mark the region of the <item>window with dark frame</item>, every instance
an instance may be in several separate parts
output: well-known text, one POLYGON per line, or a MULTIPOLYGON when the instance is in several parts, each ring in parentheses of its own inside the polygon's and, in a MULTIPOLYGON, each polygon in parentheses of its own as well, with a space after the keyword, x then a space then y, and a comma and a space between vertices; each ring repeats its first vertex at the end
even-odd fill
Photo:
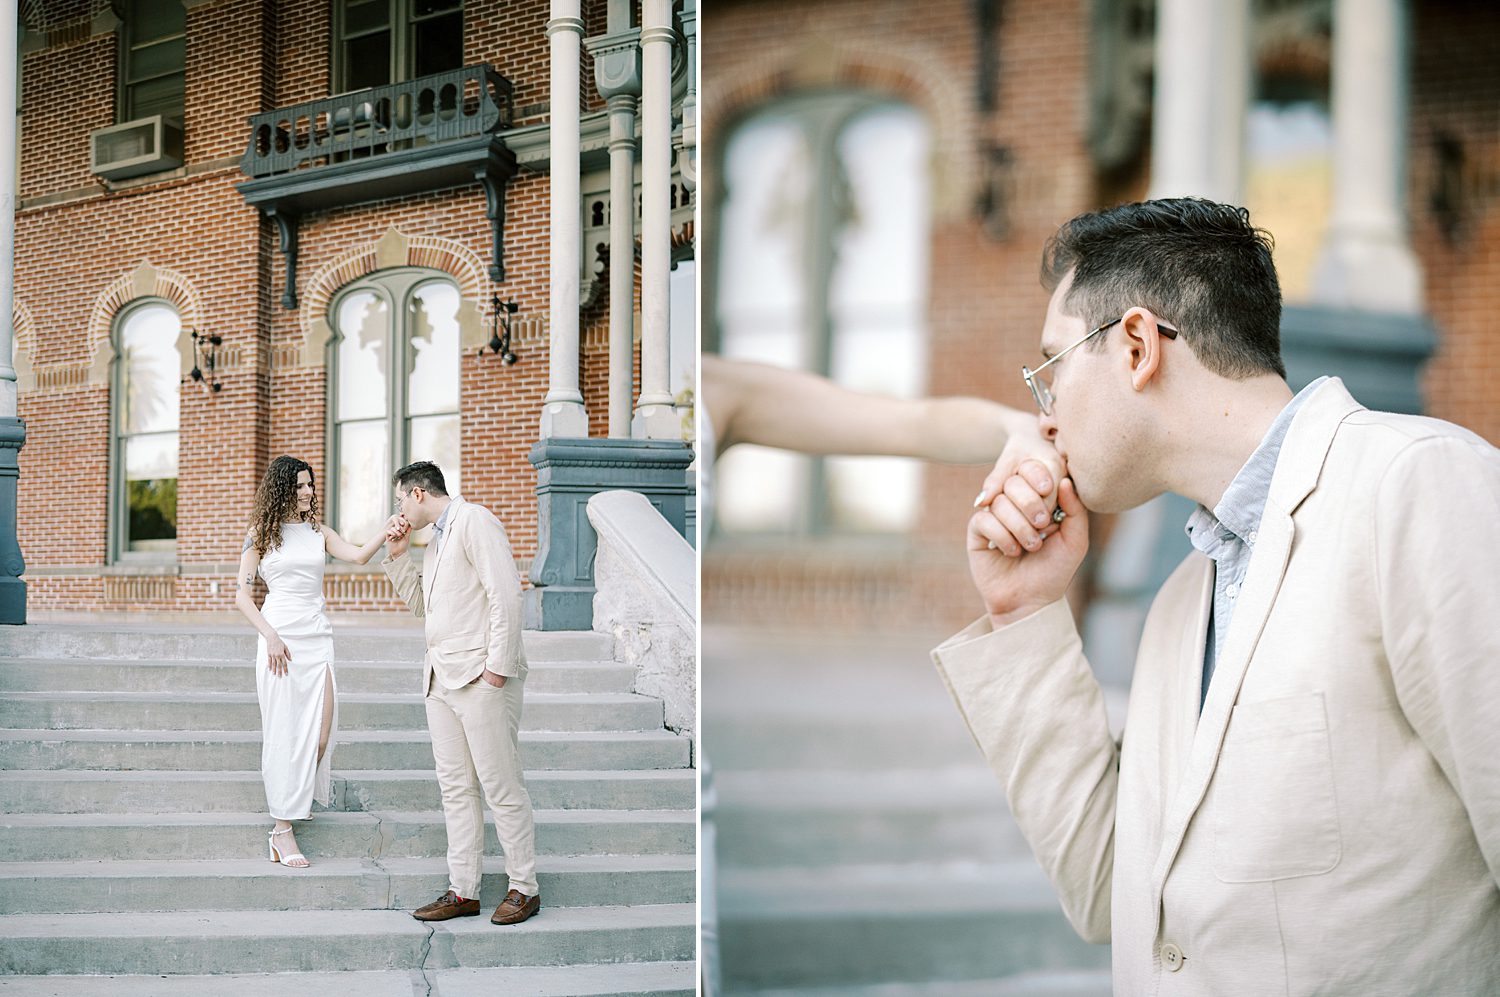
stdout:
POLYGON ((176 310, 161 300, 149 300, 124 311, 116 321, 116 374, 114 479, 117 485, 113 496, 115 555, 124 557, 163 556, 175 553, 176 541, 181 361, 178 343, 182 324, 176 310))
POLYGON ((159 115, 181 122, 184 110, 185 78, 185 30, 186 12, 181 0, 130 0, 122 5, 123 23, 120 33, 120 86, 118 120, 124 122, 159 115))
MULTIPOLYGON (((390 474, 412 460, 434 460, 443 470, 450 494, 458 494, 460 486, 459 440, 460 295, 452 280, 434 271, 394 270, 374 274, 348 285, 336 298, 328 316, 335 333, 329 347, 329 436, 326 513, 342 535, 363 543, 391 514, 390 474)), ((428 529, 413 537, 418 544, 426 543, 428 529)))
POLYGON ((460 68, 464 65, 463 20, 463 0, 337 0, 335 7, 335 66, 334 93, 345 93, 391 84, 460 68))

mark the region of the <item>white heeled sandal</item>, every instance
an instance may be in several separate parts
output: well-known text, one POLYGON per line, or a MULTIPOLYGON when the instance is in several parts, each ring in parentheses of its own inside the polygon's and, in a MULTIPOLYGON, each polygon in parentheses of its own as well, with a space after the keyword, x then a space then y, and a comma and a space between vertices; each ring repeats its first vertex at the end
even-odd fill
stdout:
POLYGON ((284 855, 279 852, 274 842, 274 838, 278 835, 291 832, 291 827, 279 830, 272 829, 268 834, 269 861, 293 868, 306 868, 310 866, 310 862, 299 852, 284 855), (296 860, 300 860, 301 864, 294 864, 296 860))

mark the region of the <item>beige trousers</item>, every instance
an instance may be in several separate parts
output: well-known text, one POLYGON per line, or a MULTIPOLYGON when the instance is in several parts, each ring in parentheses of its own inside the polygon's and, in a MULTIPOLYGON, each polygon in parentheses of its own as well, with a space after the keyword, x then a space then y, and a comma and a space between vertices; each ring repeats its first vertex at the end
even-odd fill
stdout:
POLYGON ((539 893, 535 873, 535 849, 532 804, 524 782, 518 735, 522 709, 524 678, 510 678, 498 689, 481 680, 453 691, 432 680, 425 704, 446 824, 451 889, 464 899, 479 898, 484 848, 483 802, 487 801, 493 813, 509 879, 509 887, 529 897, 539 893))

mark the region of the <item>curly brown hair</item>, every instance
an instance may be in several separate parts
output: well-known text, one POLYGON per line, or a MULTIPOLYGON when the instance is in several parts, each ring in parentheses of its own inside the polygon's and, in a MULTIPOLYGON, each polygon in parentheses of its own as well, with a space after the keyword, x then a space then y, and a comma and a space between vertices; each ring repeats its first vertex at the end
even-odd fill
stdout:
POLYGON ((256 492, 249 541, 261 558, 281 544, 281 524, 290 521, 308 522, 317 529, 319 511, 317 494, 315 490, 311 506, 306 514, 297 511, 297 479, 300 471, 307 471, 315 487, 315 474, 309 464, 297 458, 284 455, 276 458, 269 465, 256 492))

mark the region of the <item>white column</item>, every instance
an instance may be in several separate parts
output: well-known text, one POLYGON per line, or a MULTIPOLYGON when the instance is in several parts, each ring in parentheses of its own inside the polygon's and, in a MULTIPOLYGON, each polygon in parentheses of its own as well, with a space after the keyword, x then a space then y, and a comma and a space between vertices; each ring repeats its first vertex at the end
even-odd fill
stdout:
POLYGON ((674 34, 671 24, 671 0, 643 0, 641 41, 643 85, 642 116, 642 279, 641 298, 642 328, 642 388, 634 415, 633 435, 639 438, 681 439, 680 419, 673 407, 669 384, 669 309, 671 142, 671 64, 674 34))
POLYGON ((627 438, 631 437, 633 406, 635 325, 634 321, 635 251, 634 197, 635 149, 634 122, 637 99, 629 94, 617 94, 606 99, 610 122, 611 212, 610 218, 609 335, 609 437, 627 438))
POLYGON ((550 145, 551 247, 550 266, 550 351, 549 390, 544 402, 541 423, 541 437, 585 438, 588 434, 588 423, 579 386, 579 263, 581 239, 580 196, 580 54, 583 25, 580 15, 580 0, 551 0, 551 18, 547 23, 551 60, 549 141, 550 145))
POLYGON ((14 267, 15 221, 17 179, 16 171, 18 135, 16 125, 18 62, 18 27, 15 9, 11 4, 11 10, 0 13, 0 419, 14 419, 18 416, 17 376, 13 366, 14 334, 13 324, 14 302, 14 267))
POLYGON ((1352 309, 1416 314, 1422 310, 1423 284, 1419 263, 1410 246, 1405 200, 1406 136, 1408 87, 1407 10, 1403 0, 1336 0, 1334 5, 1332 85, 1334 196, 1328 231, 1314 276, 1313 297, 1320 303, 1352 309))
POLYGON ((635 201, 635 116, 641 92, 640 30, 632 26, 631 0, 610 0, 607 9, 607 34, 584 42, 592 56, 597 89, 606 101, 610 127, 609 375, 608 430, 610 438, 630 438, 634 385, 633 368, 635 331, 634 313, 635 201))
POLYGON ((1157 15, 1150 198, 1198 196, 1225 203, 1242 204, 1246 115, 1250 81, 1249 0, 1159 0, 1157 15))

